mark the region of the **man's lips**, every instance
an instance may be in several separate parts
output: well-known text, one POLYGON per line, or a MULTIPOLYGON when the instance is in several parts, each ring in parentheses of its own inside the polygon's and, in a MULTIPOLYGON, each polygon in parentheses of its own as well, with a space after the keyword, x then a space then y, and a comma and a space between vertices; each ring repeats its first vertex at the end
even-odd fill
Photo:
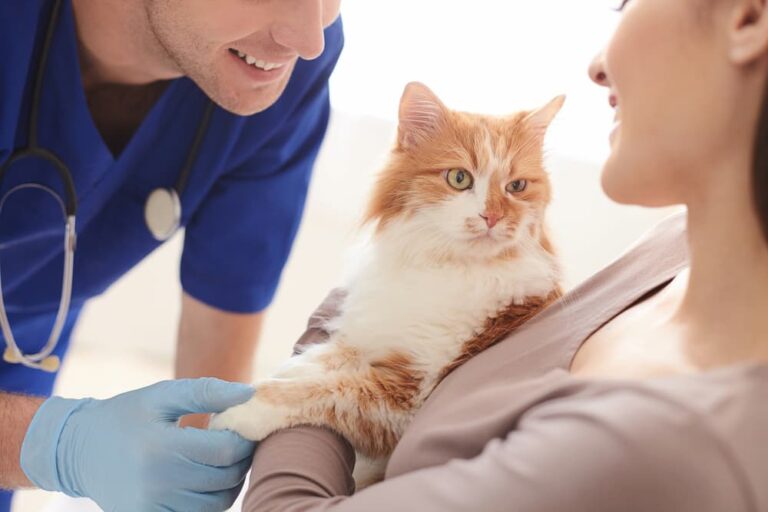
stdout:
POLYGON ((246 64, 265 71, 269 71, 283 67, 289 64, 290 60, 283 59, 272 61, 258 58, 240 50, 233 48, 229 48, 230 54, 236 56, 246 64))
POLYGON ((249 82, 260 85, 264 85, 275 82, 280 80, 292 69, 291 62, 274 63, 241 57, 236 50, 230 49, 228 53, 231 60, 236 67, 244 72, 249 82), (248 62, 250 59, 253 63, 248 62))

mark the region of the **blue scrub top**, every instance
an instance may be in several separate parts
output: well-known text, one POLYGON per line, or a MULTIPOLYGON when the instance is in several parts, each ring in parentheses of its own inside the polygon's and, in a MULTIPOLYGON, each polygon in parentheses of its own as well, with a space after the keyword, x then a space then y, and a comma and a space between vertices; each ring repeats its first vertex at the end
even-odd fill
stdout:
MULTIPOLYGON (((312 168, 326 130, 329 114, 328 80, 344 44, 340 20, 327 29, 325 54, 312 62, 300 61, 282 97, 269 110, 244 118, 216 108, 181 200, 186 228, 180 278, 185 291, 202 302, 231 312, 258 312, 271 302, 300 221, 312 168)), ((72 309, 56 353, 63 358, 75 320, 87 300, 101 293, 158 246, 145 225, 143 210, 146 198, 156 187, 172 187, 178 178, 209 100, 193 82, 183 77, 170 83, 119 157, 115 158, 103 141, 91 117, 81 83, 74 19, 70 1, 65 0, 55 33, 43 85, 38 134, 41 145, 57 154, 71 169, 79 201, 72 309)), ((44 345, 54 320, 61 292, 63 256, 63 217, 55 201, 43 192, 25 190, 10 196, 0 217, 0 266, 5 302, 17 340, 25 353, 37 352, 44 345)), ((53 0, 0 1, 0 163, 8 159, 13 149, 26 146, 32 83, 53 0)), ((0 389, 40 395, 50 394, 54 376, 0 361, 0 389)), ((55 170, 43 162, 27 161, 12 166, 0 188, 1 195, 17 184, 32 181, 63 190, 55 170)))

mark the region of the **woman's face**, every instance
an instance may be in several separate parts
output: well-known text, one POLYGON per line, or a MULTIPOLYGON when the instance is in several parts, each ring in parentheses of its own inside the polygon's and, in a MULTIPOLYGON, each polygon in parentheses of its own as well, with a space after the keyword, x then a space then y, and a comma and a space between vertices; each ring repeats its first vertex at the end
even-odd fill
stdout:
POLYGON ((763 88, 751 78, 755 72, 733 59, 734 39, 741 11, 737 7, 750 2, 739 0, 629 0, 624 6, 617 30, 603 51, 594 60, 589 70, 592 80, 607 88, 609 100, 616 113, 616 124, 610 136, 611 153, 603 169, 602 184, 606 194, 617 202, 654 206, 687 203, 698 190, 723 176, 716 176, 715 169, 722 171, 726 161, 734 158, 733 151, 750 152, 743 144, 753 136, 763 88))

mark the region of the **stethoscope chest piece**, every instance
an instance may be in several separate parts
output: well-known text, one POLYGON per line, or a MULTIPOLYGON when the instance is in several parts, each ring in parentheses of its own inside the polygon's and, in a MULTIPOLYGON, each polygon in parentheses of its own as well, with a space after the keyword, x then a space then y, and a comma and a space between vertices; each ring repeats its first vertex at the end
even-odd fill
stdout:
POLYGON ((166 241, 177 231, 180 226, 181 220, 181 204, 179 196, 175 189, 165 188, 157 188, 149 196, 145 204, 145 221, 149 231, 156 240, 161 241, 166 241))
POLYGON ((164 242, 171 238, 180 227, 182 214, 181 203, 181 196, 186 188, 187 182, 194 164, 215 107, 213 102, 209 101, 204 113, 203 118, 199 126, 185 164, 173 188, 158 188, 152 191, 146 200, 144 213, 146 226, 156 241, 164 242))

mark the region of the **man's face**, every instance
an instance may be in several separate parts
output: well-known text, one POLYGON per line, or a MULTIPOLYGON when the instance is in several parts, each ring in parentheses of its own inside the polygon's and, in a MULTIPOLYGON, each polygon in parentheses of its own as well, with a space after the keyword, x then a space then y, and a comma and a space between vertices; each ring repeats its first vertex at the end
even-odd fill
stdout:
POLYGON ((286 87, 298 59, 311 60, 321 55, 324 49, 324 29, 338 17, 341 0, 144 0, 150 25, 156 37, 176 67, 198 85, 215 102, 228 111, 241 115, 250 115, 264 110, 276 102, 286 87))

